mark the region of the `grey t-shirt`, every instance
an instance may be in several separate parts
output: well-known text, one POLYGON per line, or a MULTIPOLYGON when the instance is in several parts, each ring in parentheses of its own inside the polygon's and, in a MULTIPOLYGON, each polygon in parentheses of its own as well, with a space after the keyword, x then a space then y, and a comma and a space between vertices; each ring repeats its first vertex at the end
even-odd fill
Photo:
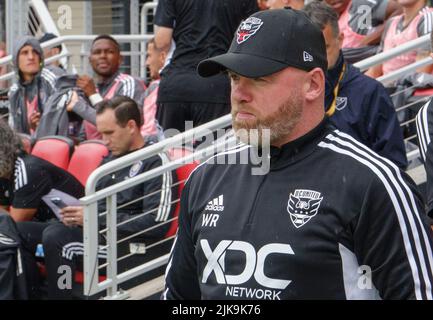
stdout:
POLYGON ((362 35, 366 35, 370 33, 374 28, 384 23, 386 16, 386 11, 388 4, 388 0, 352 0, 352 3, 349 9, 349 25, 352 30, 356 33, 362 35))

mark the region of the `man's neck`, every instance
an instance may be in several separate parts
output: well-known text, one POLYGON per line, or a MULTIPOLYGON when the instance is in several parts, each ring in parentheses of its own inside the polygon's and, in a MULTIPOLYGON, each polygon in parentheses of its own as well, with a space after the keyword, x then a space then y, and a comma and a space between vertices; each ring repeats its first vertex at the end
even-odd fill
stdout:
POLYGON ((34 74, 26 74, 22 73, 22 79, 23 83, 27 84, 32 82, 34 79, 36 75, 34 74))
POLYGON ((425 5, 426 4, 422 1, 418 1, 420 2, 415 3, 412 5, 403 7, 403 22, 404 26, 406 26, 416 17, 418 13, 425 5))
POLYGON ((104 76, 102 75, 96 74, 96 78, 97 84, 105 84, 112 80, 114 76, 119 72, 117 70, 116 72, 108 76, 104 76))
POLYGON ((272 146, 280 148, 286 144, 294 141, 305 135, 311 131, 319 125, 323 120, 325 115, 324 112, 323 101, 322 103, 322 107, 319 103, 317 106, 310 105, 312 110, 319 110, 316 112, 309 112, 309 115, 304 114, 304 115, 300 120, 298 124, 292 131, 289 136, 286 137, 272 143, 272 146))
POLYGON ((139 134, 134 138, 129 150, 129 152, 132 152, 140 149, 144 147, 145 143, 144 138, 139 134))

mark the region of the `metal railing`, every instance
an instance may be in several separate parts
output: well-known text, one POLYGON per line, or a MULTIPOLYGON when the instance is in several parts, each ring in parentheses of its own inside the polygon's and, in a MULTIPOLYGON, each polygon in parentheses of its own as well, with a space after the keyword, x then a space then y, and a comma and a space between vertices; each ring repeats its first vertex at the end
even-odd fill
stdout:
MULTIPOLYGON (((81 43, 81 50, 80 54, 81 64, 81 72, 86 73, 90 72, 87 60, 86 58, 91 54, 86 50, 86 44, 92 42, 97 35, 68 35, 66 36, 60 36, 56 38, 43 43, 41 48, 52 47, 61 44, 77 42, 81 43)), ((112 35, 120 43, 127 42, 132 43, 137 42, 139 43, 148 41, 153 35, 112 35)), ((73 56, 67 52, 63 52, 46 60, 46 62, 54 61, 60 58, 64 57, 69 59, 73 56)), ((12 62, 12 55, 9 55, 0 59, 0 65, 11 64, 12 62)), ((15 74, 15 70, 4 75, 0 76, 0 80, 5 80, 13 78, 15 74)), ((145 59, 145 52, 137 53, 139 52, 122 52, 123 55, 140 55, 141 59, 145 59)))
MULTIPOLYGON (((148 23, 148 18, 152 11, 153 16, 156 9, 158 1, 154 1, 152 2, 148 2, 144 4, 141 10, 140 17, 141 34, 144 35, 149 35, 153 36, 153 30, 149 32, 149 27, 153 27, 153 25, 148 23)), ((145 78, 146 76, 146 59, 144 58, 141 61, 140 68, 140 72, 141 78, 145 78)), ((142 42, 141 45, 140 51, 141 51, 143 57, 147 56, 146 55, 146 50, 147 42, 142 42)))
MULTIPOLYGON (((44 1, 42 0, 30 0, 29 4, 31 9, 29 12, 29 25, 30 30, 33 35, 38 35, 38 32, 42 34, 47 32, 52 33, 58 36, 60 35, 59 31, 44 1)), ((57 58, 58 59, 53 59, 54 61, 60 59, 60 62, 65 66, 69 66, 69 61, 65 58, 69 56, 69 51, 64 43, 57 43, 62 45, 62 49, 61 51, 64 55, 57 58)), ((45 47, 51 47, 50 45, 45 47)))
MULTIPOLYGON (((86 196, 80 200, 85 207, 84 238, 84 271, 84 288, 87 295, 106 290, 108 298, 121 299, 127 298, 128 295, 119 291, 119 285, 123 282, 166 264, 168 262, 169 254, 164 255, 128 271, 118 274, 115 266, 117 259, 116 245, 118 241, 116 231, 116 194, 133 186, 147 181, 164 173, 175 169, 190 161, 204 159, 221 146, 226 146, 226 142, 212 146, 194 153, 182 159, 179 159, 102 190, 96 190, 97 182, 104 176, 131 165, 137 161, 142 160, 193 139, 208 131, 226 127, 231 124, 231 116, 227 115, 221 118, 163 141, 106 164, 97 169, 89 178, 86 188, 86 196), (107 270, 107 280, 98 283, 98 268, 96 268, 98 261, 96 254, 98 246, 98 240, 97 205, 97 201, 107 201, 107 214, 107 228, 112 230, 107 235, 108 253, 106 267, 110 266, 107 270)), ((426 44, 429 40, 429 36, 425 36, 412 42, 383 54, 368 59, 357 64, 364 69, 387 60, 400 54, 426 44)), ((391 81, 403 73, 413 72, 422 65, 431 64, 433 60, 428 58, 405 67, 404 71, 400 70, 381 79, 382 82, 391 81)), ((397 111, 402 111, 428 99, 424 97, 403 106, 397 111)), ((409 151, 407 155, 410 161, 420 156, 417 149, 409 151)), ((143 8, 143 12, 154 8, 153 2, 147 8, 143 8)), ((417 136, 406 137, 406 141, 410 141, 417 136)), ((420 178, 417 182, 422 183, 426 179, 420 178)), ((408 125, 408 122, 402 122, 402 126, 408 125)), ((234 143, 234 138, 230 138, 230 143, 234 143)))
POLYGON ((390 59, 398 56, 402 54, 430 44, 430 34, 428 34, 411 41, 410 41, 388 51, 378 54, 354 64, 357 67, 362 71, 364 71, 371 67, 382 63, 390 59))
MULTIPOLYGON (((168 262, 168 253, 162 256, 127 271, 119 273, 117 269, 118 254, 117 249, 117 244, 124 239, 117 239, 117 212, 118 208, 116 202, 117 193, 159 176, 168 171, 172 171, 193 160, 199 160, 206 159, 217 150, 221 150, 226 146, 235 142, 234 138, 221 142, 180 159, 175 160, 122 182, 101 190, 96 190, 97 182, 103 177, 128 166, 159 153, 193 140, 208 132, 227 127, 231 122, 231 116, 227 115, 202 126, 188 131, 103 165, 92 173, 86 186, 86 196, 80 200, 84 208, 84 238, 84 293, 89 296, 107 289, 107 297, 117 299, 123 299, 129 296, 119 290, 119 286, 126 281, 162 266, 168 262), (97 257, 98 247, 98 235, 102 233, 98 226, 98 201, 107 201, 107 211, 101 214, 106 216, 107 226, 106 230, 102 230, 106 235, 107 262, 100 265, 97 257), (106 280, 99 282, 100 267, 107 267, 106 280)), ((141 43, 140 52, 127 53, 141 56, 140 72, 143 78, 145 77, 145 69, 146 42, 154 35, 148 31, 148 16, 156 7, 156 2, 151 2, 143 5, 141 12, 141 35, 113 35, 118 42, 126 42, 141 43)), ((430 40, 429 34, 389 51, 357 63, 356 66, 363 70, 406 52, 427 44, 430 40)), ((80 55, 82 72, 87 72, 87 59, 84 59, 89 55, 85 45, 93 40, 97 35, 79 35, 77 36, 60 36, 43 44, 42 47, 50 47, 71 42, 78 42, 82 43, 80 55)), ((392 82, 400 77, 414 71, 421 66, 433 63, 433 59, 427 58, 378 79, 384 83, 392 82)), ((66 52, 46 60, 47 62, 61 58, 71 59, 71 55, 66 52)), ((410 160, 419 157, 419 150, 413 150, 407 153, 410 160)), ((7 64, 12 61, 12 57, 8 56, 0 59, 0 65, 7 64)), ((0 80, 11 79, 14 73, 0 76, 0 80)), ((412 104, 407 104, 399 109, 411 108, 412 104)), ((417 136, 406 137, 409 142, 417 136)), ((403 126, 409 124, 403 122, 403 126)))
POLYGON ((168 150, 173 147, 178 147, 218 129, 224 128, 231 124, 231 115, 227 115, 204 125, 177 135, 108 163, 95 170, 90 176, 86 185, 86 196, 79 200, 84 207, 84 291, 86 295, 91 295, 107 289, 107 296, 113 299, 122 299, 127 298, 127 294, 118 290, 119 284, 166 264, 168 260, 168 254, 121 273, 117 272, 116 264, 118 260, 117 253, 117 226, 116 215, 117 211, 116 198, 117 193, 143 183, 164 173, 173 170, 191 162, 208 158, 218 151, 224 150, 229 146, 233 146, 236 142, 235 138, 231 137, 226 140, 222 139, 215 144, 202 149, 182 158, 170 162, 117 184, 101 190, 96 190, 97 183, 103 177, 135 163, 140 160, 146 159, 154 155, 168 150), (99 270, 97 254, 98 250, 98 236, 101 231, 98 228, 97 202, 103 200, 107 202, 106 218, 108 231, 106 236, 107 250, 107 267, 106 280, 99 282, 99 270))

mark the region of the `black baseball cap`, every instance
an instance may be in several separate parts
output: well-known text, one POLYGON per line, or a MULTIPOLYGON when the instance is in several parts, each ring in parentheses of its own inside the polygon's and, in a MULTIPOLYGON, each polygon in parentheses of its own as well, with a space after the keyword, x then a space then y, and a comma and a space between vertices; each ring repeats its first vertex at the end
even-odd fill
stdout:
MULTIPOLYGON (((56 39, 58 36, 52 33, 45 33, 40 39, 39 37, 39 41, 41 44, 47 41, 54 39, 56 39)), ((58 45, 53 48, 59 48, 61 50, 62 47, 61 44, 58 45)))
POLYGON ((287 8, 261 11, 255 13, 241 23, 235 35, 231 45, 227 53, 204 60, 198 66, 198 73, 203 77, 208 77, 226 70, 230 70, 242 76, 253 78, 269 75, 279 71, 289 66, 307 71, 320 67, 325 73, 327 69, 327 57, 325 41, 322 32, 309 18, 304 12, 285 7, 287 8))

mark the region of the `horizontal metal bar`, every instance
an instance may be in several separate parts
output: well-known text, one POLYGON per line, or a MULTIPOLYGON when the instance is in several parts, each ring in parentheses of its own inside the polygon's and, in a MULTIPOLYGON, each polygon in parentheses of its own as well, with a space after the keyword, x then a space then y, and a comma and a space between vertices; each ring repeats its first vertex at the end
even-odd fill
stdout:
MULTIPOLYGON (((190 163, 194 160, 211 153, 209 152, 213 149, 218 150, 218 145, 224 145, 224 141, 215 146, 210 146, 186 157, 172 161, 159 167, 152 169, 134 177, 93 193, 90 192, 89 181, 86 187, 86 196, 80 199, 81 205, 87 205, 93 202, 104 199, 108 196, 125 190, 136 184, 142 183, 146 181, 161 175, 164 172, 173 170, 182 166, 186 163, 190 163)), ((138 159, 144 159, 151 156, 147 154, 148 150, 139 150, 136 155, 132 154, 123 157, 134 156, 134 160, 138 154, 138 159), (144 155, 140 157, 141 153, 144 155)), ((119 162, 117 167, 113 166, 106 168, 103 166, 100 167, 102 173, 106 170, 111 173, 120 169, 120 165, 124 168, 124 163, 119 162)), ((98 178, 106 175, 106 174, 98 173, 94 176, 98 178)), ((106 164, 108 165, 116 161, 122 159, 117 159, 106 164)), ((94 185, 99 179, 94 178, 94 185)), ((157 144, 144 149, 151 148, 157 144)), ((94 191, 94 186, 92 186, 92 187, 94 191)), ((129 164, 125 166, 131 165, 129 164)))
POLYGON ((408 75, 415 73, 417 69, 421 68, 428 65, 433 64, 433 60, 431 57, 427 57, 423 59, 422 59, 411 64, 403 67, 393 72, 391 72, 387 74, 377 78, 376 80, 384 84, 386 84, 392 82, 401 78, 408 75))
POLYGON ((397 108, 396 107, 396 112, 399 112, 405 109, 409 108, 414 105, 415 105, 421 102, 421 103, 424 102, 428 101, 432 98, 430 97, 424 97, 426 98, 422 98, 405 105, 401 107, 397 108))
MULTIPOLYGON (((41 44, 42 49, 43 48, 56 46, 65 42, 90 42, 94 40, 98 35, 63 35, 65 36, 60 36, 56 38, 52 39, 41 44)), ((154 35, 111 35, 119 42, 137 42, 146 41, 152 38, 154 35)), ((12 61, 12 55, 7 56, 0 59, 0 66, 4 64, 8 63, 12 61)))
MULTIPOLYGON (((150 157, 158 153, 164 152, 173 147, 177 147, 186 142, 192 141, 194 138, 201 137, 216 129, 223 128, 231 124, 231 114, 222 117, 200 126, 169 138, 157 143, 107 163, 101 166, 94 171, 92 173, 89 177, 86 186, 86 196, 83 200, 83 205, 92 202, 88 196, 95 193, 97 181, 103 177, 109 174, 131 165, 136 162, 150 157)), ((142 175, 140 175, 123 182, 134 181, 142 175)), ((181 166, 180 161, 178 167, 170 167, 174 169, 181 166)), ((195 157, 189 156, 188 158, 192 160, 195 157)), ((96 193, 100 193, 103 191, 99 191, 96 193)), ((209 146, 209 151, 211 150, 209 146)))
POLYGON ((355 66, 363 71, 375 65, 383 63, 383 62, 400 55, 408 51, 416 49, 424 45, 429 45, 431 40, 430 39, 430 34, 428 34, 413 40, 405 43, 397 47, 385 52, 378 54, 354 64, 355 66))

